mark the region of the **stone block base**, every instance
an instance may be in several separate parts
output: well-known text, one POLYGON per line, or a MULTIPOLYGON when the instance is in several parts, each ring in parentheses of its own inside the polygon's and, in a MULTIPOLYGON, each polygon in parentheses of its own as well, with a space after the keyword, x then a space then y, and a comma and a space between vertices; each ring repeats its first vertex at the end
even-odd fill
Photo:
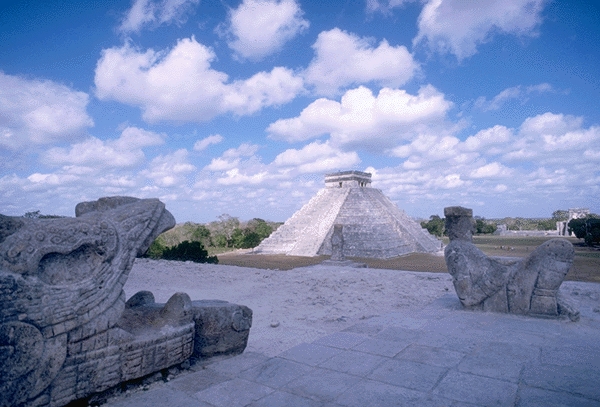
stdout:
POLYGON ((252 322, 252 310, 248 307, 219 300, 201 300, 192 302, 192 311, 195 324, 194 349, 193 356, 200 358, 205 358, 217 355, 228 354, 238 354, 243 352, 247 345, 249 333, 252 322))

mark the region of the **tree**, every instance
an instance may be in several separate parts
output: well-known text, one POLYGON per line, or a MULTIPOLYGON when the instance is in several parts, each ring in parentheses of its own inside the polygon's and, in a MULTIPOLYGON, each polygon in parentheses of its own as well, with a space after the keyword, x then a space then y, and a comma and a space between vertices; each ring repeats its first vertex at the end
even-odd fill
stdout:
POLYGON ((578 239, 584 239, 585 243, 590 246, 596 243, 600 243, 600 220, 598 216, 599 215, 591 214, 584 218, 574 219, 568 222, 568 227, 569 233, 574 233, 578 239))
POLYGON ((250 228, 240 229, 239 228, 234 230, 232 237, 233 247, 245 249, 249 248, 253 248, 259 245, 262 240, 260 236, 250 228))
POLYGON ((40 217, 40 210, 38 210, 34 211, 26 212, 23 216, 24 218, 35 219, 40 217))
POLYGON ((552 220, 556 221, 554 222, 563 221, 567 221, 569 217, 569 212, 566 210, 557 210, 552 213, 552 220))
POLYGON ((476 219, 476 233, 481 234, 490 234, 494 233, 497 229, 497 225, 494 223, 488 223, 482 218, 478 219, 476 219))
POLYGON ((217 264, 219 259, 215 256, 208 256, 208 252, 204 248, 201 242, 194 241, 192 242, 186 240, 178 245, 164 250, 161 258, 168 260, 189 261, 200 263, 212 263, 217 264))
POLYGON ((222 234, 218 234, 214 236, 213 241, 216 247, 227 247, 228 243, 228 241, 226 236, 222 234))
POLYGON ((242 244, 242 248, 253 248, 259 245, 262 240, 260 236, 255 232, 250 231, 246 228, 244 235, 243 241, 242 244))
POLYGON ((579 219, 574 219, 570 220, 568 224, 568 228, 569 234, 573 233, 578 239, 582 239, 585 237, 586 233, 586 225, 585 218, 581 218, 579 219))
MULTIPOLYGON (((240 223, 239 219, 237 217, 233 217, 228 214, 223 214, 218 216, 219 221, 213 222, 212 221, 211 225, 215 231, 215 239, 217 238, 217 235, 223 235, 226 240, 226 244, 220 247, 233 247, 233 242, 232 238, 235 230, 239 229, 240 223)), ((219 243, 223 243, 222 242, 221 238, 219 243)), ((215 244, 219 246, 215 240, 215 244)))
POLYGON ((231 243, 233 247, 238 248, 242 248, 243 244, 244 237, 244 233, 241 229, 237 228, 233 231, 231 238, 231 243))
POLYGON ((526 224, 527 222, 524 218, 518 217, 515 220, 515 225, 517 228, 517 230, 521 231, 526 224))
POLYGON ((162 258, 163 252, 168 248, 162 244, 158 238, 153 241, 146 253, 142 257, 147 257, 153 259, 158 259, 162 258))
POLYGON ((204 225, 195 225, 191 235, 193 241, 200 241, 205 246, 214 246, 211 238, 211 233, 209 229, 204 225))
POLYGON ((555 230, 556 228, 556 220, 552 219, 542 219, 537 222, 537 230, 555 230))
POLYGON ((426 221, 421 222, 421 226, 427 229, 430 234, 440 237, 444 236, 445 230, 445 219, 441 218, 437 215, 431 215, 429 222, 424 222, 426 221))
POLYGON ((600 243, 600 219, 594 218, 588 218, 586 222, 587 233, 584 239, 587 245, 591 246, 596 243, 600 243))
POLYGON ((261 241, 266 238, 270 236, 273 230, 273 229, 265 220, 258 218, 254 218, 248 222, 247 228, 258 235, 261 241))

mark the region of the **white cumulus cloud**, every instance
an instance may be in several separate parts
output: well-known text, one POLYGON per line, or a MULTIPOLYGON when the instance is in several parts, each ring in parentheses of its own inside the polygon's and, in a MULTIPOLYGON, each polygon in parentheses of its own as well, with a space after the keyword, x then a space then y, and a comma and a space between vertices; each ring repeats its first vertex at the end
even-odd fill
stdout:
POLYGON ((251 59, 260 59, 281 49, 284 44, 309 27, 309 22, 302 18, 303 13, 298 4, 295 0, 244 0, 237 8, 230 10, 226 31, 232 39, 227 44, 239 57, 251 59))
POLYGON ((191 8, 199 3, 199 0, 165 0, 161 1, 143 0, 134 0, 132 6, 128 11, 122 21, 119 30, 124 33, 139 32, 144 26, 151 25, 157 26, 162 24, 177 23, 185 21, 185 15, 189 12, 191 8))
POLYGON ((479 97, 475 102, 475 107, 487 111, 498 110, 507 102, 512 99, 520 100, 522 104, 527 101, 527 96, 533 93, 540 93, 551 92, 553 89, 551 85, 547 83, 543 83, 536 85, 528 86, 524 88, 520 86, 511 87, 503 90, 495 96, 489 101, 484 97, 479 97))
POLYGON ((266 171, 255 173, 250 175, 241 171, 237 168, 233 168, 225 172, 225 176, 224 176, 217 179, 217 183, 220 185, 238 185, 242 184, 247 185, 252 185, 259 184, 270 178, 269 173, 266 171))
POLYGON ((538 34, 536 30, 543 20, 541 14, 546 4, 547 0, 495 0, 475 1, 453 0, 428 0, 423 8, 418 20, 418 33, 413 42, 414 46, 424 41, 431 50, 443 53, 453 53, 459 61, 477 53, 477 46, 490 40, 493 34, 497 32, 521 36, 534 36, 538 34))
POLYGON ((30 182, 35 185, 33 188, 41 186, 41 187, 60 186, 71 183, 75 181, 79 180, 79 177, 71 174, 59 174, 45 173, 47 174, 39 173, 34 173, 27 177, 30 182))
POLYGON ((258 150, 260 146, 247 143, 242 143, 239 147, 226 150, 220 157, 213 158, 210 163, 205 168, 206 170, 219 172, 231 170, 239 166, 242 161, 242 158, 247 157, 252 157, 256 158, 255 154, 258 150))
POLYGON ((163 188, 175 187, 183 189, 186 185, 185 174, 193 171, 197 168, 188 162, 188 152, 184 149, 179 149, 174 152, 155 157, 151 162, 148 169, 141 171, 141 175, 153 181, 155 186, 163 188))
POLYGON ((385 14, 389 13, 392 8, 398 7, 402 7, 404 4, 416 1, 417 0, 366 0, 366 8, 367 12, 371 13, 376 12, 380 12, 385 14))
POLYGON ((506 144, 508 142, 513 138, 513 131, 505 126, 495 125, 493 127, 481 130, 474 135, 467 138, 464 142, 463 149, 466 151, 478 151, 486 148, 488 154, 498 154, 506 144))
POLYGON ((373 82, 390 87, 396 87, 404 84, 413 77, 418 68, 418 64, 414 61, 412 56, 405 46, 390 46, 385 39, 377 46, 369 39, 362 38, 337 28, 321 32, 312 47, 315 51, 315 56, 307 68, 304 75, 307 83, 314 86, 316 93, 324 95, 334 95, 339 89, 349 85, 373 82))
POLYGON ((513 172, 511 169, 497 162, 494 162, 477 168, 470 173, 470 178, 501 178, 510 176, 513 172))
POLYGON ((118 139, 103 141, 95 137, 91 137, 84 141, 74 144, 69 148, 54 147, 43 153, 41 158, 46 164, 55 165, 71 165, 102 168, 119 167, 132 167, 142 162, 146 158, 141 148, 149 146, 164 144, 163 137, 155 133, 134 127, 127 127, 118 139))
POLYGON ((272 138, 285 140, 291 142, 306 140, 328 134, 336 145, 349 144, 369 144, 372 148, 383 150, 397 144, 398 140, 407 139, 427 128, 428 124, 442 121, 453 104, 446 100, 443 94, 430 85, 421 88, 415 96, 402 89, 382 88, 376 97, 371 90, 362 86, 348 91, 342 96, 340 102, 323 98, 317 100, 305 108, 297 118, 281 119, 269 125, 267 130, 272 138))
POLYGON ((361 162, 357 153, 353 151, 349 152, 344 152, 332 147, 328 142, 322 142, 316 141, 307 145, 300 149, 288 149, 276 156, 273 163, 276 167, 291 167, 295 171, 302 173, 321 172, 351 168, 361 162))
POLYGON ((96 95, 103 100, 110 99, 142 108, 144 119, 152 122, 162 120, 189 122, 200 122, 208 120, 220 114, 231 113, 238 115, 246 115, 254 113, 267 106, 281 105, 290 101, 303 89, 303 81, 290 70, 282 67, 275 67, 269 72, 260 72, 247 79, 229 82, 228 75, 209 67, 216 56, 211 49, 199 43, 193 38, 179 40, 174 48, 168 51, 158 52, 150 49, 144 52, 136 50, 129 44, 119 47, 103 50, 101 59, 97 63, 95 74, 96 95))
POLYGON ((536 116, 527 118, 520 126, 517 137, 511 147, 504 155, 505 160, 517 161, 536 160, 542 163, 563 163, 568 160, 575 164, 584 161, 585 153, 590 147, 600 143, 600 126, 583 127, 583 117, 547 112, 536 116))
POLYGON ((0 147, 14 149, 33 144, 45 144, 72 139, 83 134, 87 128, 93 126, 93 121, 86 111, 89 100, 88 94, 76 91, 66 86, 47 80, 27 79, 16 76, 8 75, 0 71, 0 147))
POLYGON ((555 114, 547 111, 546 113, 532 117, 527 118, 520 127, 520 133, 526 135, 530 134, 535 135, 561 135, 567 132, 580 129, 583 122, 583 118, 569 115, 559 114, 555 114))
POLYGON ((214 134, 216 135, 211 135, 201 140, 196 141, 193 147, 194 152, 195 151, 202 151, 209 147, 209 146, 213 144, 217 144, 223 141, 224 138, 220 135, 218 134, 214 134))

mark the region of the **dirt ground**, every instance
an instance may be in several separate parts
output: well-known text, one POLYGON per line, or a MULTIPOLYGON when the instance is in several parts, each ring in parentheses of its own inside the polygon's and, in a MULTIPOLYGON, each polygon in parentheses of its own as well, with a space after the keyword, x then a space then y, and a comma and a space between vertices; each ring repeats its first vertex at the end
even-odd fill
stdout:
MULTIPOLYGON (((246 251, 235 251, 218 255, 219 264, 263 269, 280 270, 290 270, 294 268, 315 265, 329 258, 329 256, 303 257, 299 256, 273 255, 259 255, 246 251)), ((366 263, 369 268, 447 273, 447 269, 443 255, 433 254, 414 253, 409 255, 388 259, 348 258, 358 262, 366 263)), ((488 255, 495 256, 525 257, 538 246, 553 237, 515 237, 493 236, 474 236, 474 244, 488 255)), ((588 282, 600 282, 600 248, 588 248, 575 238, 567 238, 575 247, 575 257, 573 265, 565 280, 588 282)))

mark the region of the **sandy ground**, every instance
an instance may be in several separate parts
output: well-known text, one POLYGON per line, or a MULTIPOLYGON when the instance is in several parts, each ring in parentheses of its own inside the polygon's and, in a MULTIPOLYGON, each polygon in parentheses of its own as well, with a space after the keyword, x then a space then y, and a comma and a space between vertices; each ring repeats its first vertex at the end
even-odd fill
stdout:
MULTIPOLYGON (((339 331, 361 320, 391 312, 421 307, 441 296, 454 292, 450 275, 443 273, 420 272, 370 268, 364 269, 316 265, 285 270, 272 270, 223 265, 202 264, 160 260, 137 259, 124 288, 128 298, 140 290, 153 291, 157 302, 166 302, 174 292, 187 292, 193 300, 208 299, 218 299, 248 306, 253 310, 253 320, 247 351, 253 351, 272 356, 303 342, 310 342, 328 334, 339 331)), ((564 282, 561 290, 588 313, 600 311, 600 283, 564 282)))

